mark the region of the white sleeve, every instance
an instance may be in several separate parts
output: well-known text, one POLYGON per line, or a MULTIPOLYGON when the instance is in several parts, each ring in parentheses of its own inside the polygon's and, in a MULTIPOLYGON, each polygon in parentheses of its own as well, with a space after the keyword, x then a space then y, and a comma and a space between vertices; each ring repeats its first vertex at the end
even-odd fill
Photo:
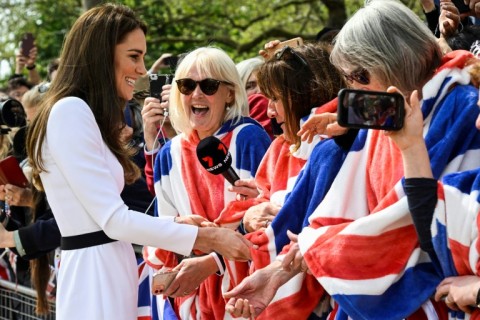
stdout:
POLYGON ((186 255, 191 252, 199 229, 193 226, 174 223, 172 217, 156 218, 138 212, 129 210, 120 197, 119 186, 119 176, 115 177, 113 168, 120 165, 117 161, 108 162, 106 156, 109 151, 104 142, 92 112, 85 102, 77 98, 68 98, 60 101, 52 108, 47 127, 47 140, 52 159, 71 190, 74 196, 91 218, 110 238, 142 245, 152 246, 186 255))

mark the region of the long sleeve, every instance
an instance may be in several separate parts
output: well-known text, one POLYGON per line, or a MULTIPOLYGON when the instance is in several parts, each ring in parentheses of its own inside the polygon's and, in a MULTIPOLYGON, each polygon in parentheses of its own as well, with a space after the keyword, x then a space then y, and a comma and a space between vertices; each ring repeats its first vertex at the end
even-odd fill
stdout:
POLYGON ((182 254, 190 254, 199 228, 174 223, 172 218, 156 218, 129 210, 119 195, 124 184, 122 167, 105 144, 92 112, 86 103, 80 99, 72 97, 60 100, 52 109, 48 122, 46 140, 42 150, 46 169, 41 175, 49 202, 63 236, 70 236, 103 230, 110 238, 142 245, 149 245, 167 249, 182 254))

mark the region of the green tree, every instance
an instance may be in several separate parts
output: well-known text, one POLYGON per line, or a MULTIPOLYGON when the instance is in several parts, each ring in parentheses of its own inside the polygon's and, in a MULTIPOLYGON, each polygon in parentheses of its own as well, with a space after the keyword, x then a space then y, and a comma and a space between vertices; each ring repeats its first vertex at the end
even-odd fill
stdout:
MULTIPOLYGON (((307 40, 314 40, 318 32, 325 27, 340 28, 351 15, 363 4, 363 0, 216 0, 202 1, 180 0, 125 0, 117 2, 123 3, 133 8, 149 27, 147 38, 148 45, 147 66, 151 65, 162 53, 169 52, 177 54, 189 51, 198 46, 213 45, 221 47, 228 52, 235 61, 255 56, 267 41, 274 39, 284 40, 293 37, 300 36, 307 40)), ((98 0, 0 0, 0 6, 5 9, 0 14, 0 56, 2 61, 7 61, 13 73, 18 41, 24 32, 34 32, 39 53, 37 64, 43 76, 48 62, 59 55, 64 37, 75 20, 84 10, 104 1, 98 0)), ((405 3, 420 13, 418 0, 404 0, 405 3)))

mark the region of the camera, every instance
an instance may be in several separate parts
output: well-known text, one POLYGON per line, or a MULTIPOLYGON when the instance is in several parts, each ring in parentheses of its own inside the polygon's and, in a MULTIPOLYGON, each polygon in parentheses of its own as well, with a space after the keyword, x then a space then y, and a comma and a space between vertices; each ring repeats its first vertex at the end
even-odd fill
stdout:
MULTIPOLYGON (((24 109, 22 105, 19 101, 12 99, 8 99, 0 102, 0 125, 6 126, 10 128, 22 127, 26 125, 26 115, 24 109)), ((10 131, 8 128, 6 132, 10 131)), ((2 130, 3 134, 5 130, 2 130)))
POLYGON ((342 89, 339 93, 339 100, 337 114, 337 119, 340 126, 351 128, 362 128, 386 130, 400 130, 403 126, 405 112, 404 107, 404 100, 403 96, 397 93, 392 93, 371 91, 348 89, 342 89))

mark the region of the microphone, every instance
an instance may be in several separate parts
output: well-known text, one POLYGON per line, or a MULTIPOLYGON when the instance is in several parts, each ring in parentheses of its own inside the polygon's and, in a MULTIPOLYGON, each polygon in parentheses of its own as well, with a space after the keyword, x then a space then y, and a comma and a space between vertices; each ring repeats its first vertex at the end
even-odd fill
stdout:
POLYGON ((201 140, 196 149, 197 157, 204 168, 209 172, 215 175, 222 174, 229 183, 233 185, 239 178, 233 168, 231 167, 232 159, 231 155, 226 145, 217 138, 213 136, 211 136, 201 140))

